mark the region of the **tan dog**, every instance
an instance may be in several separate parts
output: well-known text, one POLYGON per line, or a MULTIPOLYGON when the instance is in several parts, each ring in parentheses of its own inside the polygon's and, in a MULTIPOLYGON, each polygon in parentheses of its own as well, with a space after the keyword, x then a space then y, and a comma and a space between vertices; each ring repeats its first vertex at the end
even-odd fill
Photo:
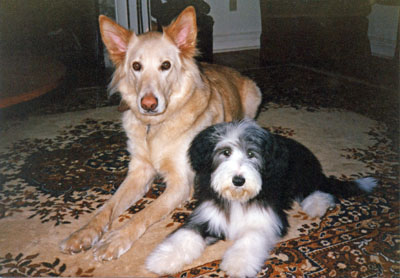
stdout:
POLYGON ((94 247, 94 255, 99 260, 107 260, 116 259, 128 250, 136 240, 140 238, 149 226, 161 219, 190 197, 194 175, 187 158, 187 150, 194 136, 204 128, 216 123, 255 116, 261 100, 261 94, 254 82, 242 76, 234 70, 221 66, 201 64, 199 68, 195 61, 197 28, 195 11, 193 7, 188 7, 162 33, 150 32, 137 36, 104 16, 99 17, 101 35, 116 69, 111 85, 112 89, 121 93, 122 98, 130 109, 123 114, 123 125, 128 137, 128 149, 131 155, 128 175, 117 191, 85 226, 73 233, 61 243, 61 250, 70 254, 94 247), (165 192, 145 209, 136 214, 132 219, 119 229, 110 231, 112 222, 146 193, 157 174, 162 176, 167 185, 165 192))

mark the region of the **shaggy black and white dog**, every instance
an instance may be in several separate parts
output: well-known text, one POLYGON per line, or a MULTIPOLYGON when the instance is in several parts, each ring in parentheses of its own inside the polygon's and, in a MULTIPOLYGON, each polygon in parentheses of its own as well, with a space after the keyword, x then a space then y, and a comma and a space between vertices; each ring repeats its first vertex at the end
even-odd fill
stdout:
POLYGON ((254 277, 260 270, 270 252, 288 229, 288 222, 285 210, 290 209, 293 201, 299 201, 303 210, 312 217, 322 217, 330 206, 334 206, 337 197, 347 197, 371 191, 377 184, 374 178, 364 178, 353 181, 340 181, 332 177, 326 177, 318 160, 307 148, 294 140, 270 133, 251 120, 237 122, 217 124, 202 131, 193 141, 189 150, 190 163, 196 173, 195 182, 195 197, 199 199, 199 204, 183 226, 167 237, 153 252, 148 258, 146 263, 149 270, 159 274, 168 274, 175 273, 201 255, 206 246, 222 239, 229 239, 235 242, 225 253, 220 266, 228 275, 236 277, 254 277))

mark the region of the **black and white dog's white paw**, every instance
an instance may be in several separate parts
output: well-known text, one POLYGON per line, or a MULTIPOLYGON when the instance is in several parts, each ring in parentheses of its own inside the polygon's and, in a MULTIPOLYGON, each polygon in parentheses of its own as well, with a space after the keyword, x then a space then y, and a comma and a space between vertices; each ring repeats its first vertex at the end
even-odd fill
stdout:
POLYGON ((183 269, 184 266, 190 263, 201 255, 206 246, 205 242, 201 236, 193 230, 185 229, 180 229, 168 236, 169 237, 159 245, 155 249, 146 260, 146 268, 150 271, 162 275, 176 273, 183 269))
POLYGON ((233 252, 229 250, 225 253, 222 261, 220 265, 220 269, 226 272, 229 277, 255 277, 261 268, 261 267, 264 262, 264 260, 261 264, 252 262, 252 258, 245 257, 244 255, 239 252, 233 252))
POLYGON ((271 251, 279 240, 279 236, 268 231, 264 231, 262 230, 249 231, 244 234, 235 240, 234 244, 225 252, 220 267, 224 271, 231 277, 255 277, 262 267, 269 256, 271 251))
POLYGON ((315 191, 304 199, 301 203, 302 210, 312 217, 322 217, 326 212, 329 208, 334 207, 336 203, 334 198, 331 194, 319 191, 315 191))

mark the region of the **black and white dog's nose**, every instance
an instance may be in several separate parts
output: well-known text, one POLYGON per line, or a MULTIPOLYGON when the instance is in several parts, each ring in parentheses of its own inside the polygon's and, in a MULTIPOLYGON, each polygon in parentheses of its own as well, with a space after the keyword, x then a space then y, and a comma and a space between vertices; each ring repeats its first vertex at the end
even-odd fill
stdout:
POLYGON ((239 187, 243 185, 245 182, 245 178, 241 176, 234 176, 232 180, 232 181, 234 185, 239 187))

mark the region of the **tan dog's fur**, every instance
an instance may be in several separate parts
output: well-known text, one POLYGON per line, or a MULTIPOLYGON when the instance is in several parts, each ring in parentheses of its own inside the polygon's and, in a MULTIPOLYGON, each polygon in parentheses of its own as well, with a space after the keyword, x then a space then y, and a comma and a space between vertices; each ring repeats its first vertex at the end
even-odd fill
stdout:
POLYGON ((73 233, 61 243, 61 250, 70 253, 78 252, 94 247, 94 255, 99 260, 109 260, 117 258, 128 250, 134 241, 141 237, 148 227, 164 217, 183 202, 189 198, 194 176, 186 156, 187 149, 194 136, 204 128, 215 123, 248 117, 254 118, 262 98, 260 92, 254 82, 242 76, 234 70, 221 66, 202 64, 199 69, 195 62, 197 29, 194 7, 188 7, 161 33, 153 32, 137 35, 125 29, 104 16, 100 16, 99 20, 102 37, 116 69, 111 87, 120 92, 123 100, 130 109, 123 114, 123 125, 128 137, 128 149, 131 155, 131 159, 127 176, 117 191, 85 226, 73 233), (162 176, 167 185, 165 192, 145 209, 136 214, 132 219, 119 229, 110 231, 112 222, 146 193, 157 174, 162 176), (152 112, 143 108, 143 100, 146 96, 152 102, 156 101, 157 106, 152 112))

